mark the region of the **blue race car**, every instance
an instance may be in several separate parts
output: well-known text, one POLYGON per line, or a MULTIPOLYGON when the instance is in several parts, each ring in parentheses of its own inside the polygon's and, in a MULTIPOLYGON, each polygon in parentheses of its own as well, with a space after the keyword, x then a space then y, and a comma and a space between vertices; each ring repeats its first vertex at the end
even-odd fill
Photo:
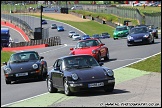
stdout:
POLYGON ((47 21, 46 20, 42 20, 42 24, 47 24, 47 21))
POLYGON ((148 28, 144 26, 140 26, 142 27, 136 27, 132 28, 128 36, 127 37, 127 46, 133 45, 136 44, 140 44, 144 43, 147 44, 145 43, 151 44, 149 43, 154 43, 154 35, 153 37, 152 33, 150 33, 148 28))
POLYGON ((60 31, 64 31, 64 27, 62 26, 57 26, 57 30, 60 31))
POLYGON ((92 38, 90 36, 86 34, 86 35, 81 36, 81 40, 84 40, 92 38))

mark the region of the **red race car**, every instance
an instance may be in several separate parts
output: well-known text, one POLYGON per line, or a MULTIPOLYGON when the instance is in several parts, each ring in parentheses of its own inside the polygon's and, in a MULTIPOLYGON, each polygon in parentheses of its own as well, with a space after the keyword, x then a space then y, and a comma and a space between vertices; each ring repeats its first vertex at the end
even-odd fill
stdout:
POLYGON ((109 60, 109 52, 108 47, 106 47, 104 43, 103 43, 98 39, 85 39, 87 40, 82 40, 77 42, 76 46, 74 48, 70 48, 71 52, 68 54, 72 55, 85 54, 87 54, 93 56, 99 63, 103 57, 105 61, 106 60, 109 60))

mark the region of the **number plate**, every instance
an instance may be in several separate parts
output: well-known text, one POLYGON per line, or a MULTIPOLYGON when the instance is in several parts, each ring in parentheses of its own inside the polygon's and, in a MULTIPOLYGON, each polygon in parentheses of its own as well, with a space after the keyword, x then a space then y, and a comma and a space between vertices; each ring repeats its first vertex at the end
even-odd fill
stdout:
POLYGON ((134 42, 141 42, 143 40, 141 39, 137 40, 134 40, 134 42))
POLYGON ((104 83, 102 82, 98 83, 94 83, 88 84, 89 89, 90 88, 93 87, 97 87, 104 86, 104 83))
POLYGON ((27 73, 19 73, 15 75, 17 76, 15 77, 23 76, 27 76, 29 74, 27 73))

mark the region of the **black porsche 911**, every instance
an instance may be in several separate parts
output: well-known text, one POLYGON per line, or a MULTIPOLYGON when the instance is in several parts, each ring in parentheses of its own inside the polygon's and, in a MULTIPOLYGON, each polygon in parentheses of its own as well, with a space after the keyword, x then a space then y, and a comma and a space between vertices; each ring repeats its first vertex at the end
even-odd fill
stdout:
POLYGON ((45 58, 41 56, 39 56, 39 54, 37 52, 33 51, 24 51, 22 52, 18 52, 11 55, 9 60, 10 61, 2 63, 4 64, 4 65, 3 69, 5 78, 6 84, 11 84, 12 81, 20 80, 25 79, 33 78, 37 78, 41 80, 45 80, 46 79, 48 70, 47 69, 47 62, 43 60, 45 58))
POLYGON ((139 26, 141 27, 136 27, 132 28, 128 36, 127 37, 127 46, 141 44, 149 44, 154 43, 154 37, 150 31, 149 33, 149 29, 145 26, 139 26))
POLYGON ((106 92, 111 92, 114 90, 115 82, 114 74, 112 70, 106 67, 102 66, 103 64, 102 62, 98 63, 94 57, 89 55, 71 55, 67 56, 64 56, 60 58, 59 58, 54 62, 53 69, 48 72, 47 79, 47 88, 50 93, 55 92, 56 92, 59 90, 63 90, 66 96, 73 94, 75 92, 83 91, 87 90, 98 89, 102 89, 106 92))

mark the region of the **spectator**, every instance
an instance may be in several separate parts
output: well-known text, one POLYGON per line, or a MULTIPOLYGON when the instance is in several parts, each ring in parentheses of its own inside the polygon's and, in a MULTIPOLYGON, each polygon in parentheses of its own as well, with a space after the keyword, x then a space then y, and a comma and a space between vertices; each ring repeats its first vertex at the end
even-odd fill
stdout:
POLYGON ((145 4, 143 5, 144 7, 145 10, 145 4))
POLYGON ((133 3, 133 8, 134 6, 134 1, 133 3))

